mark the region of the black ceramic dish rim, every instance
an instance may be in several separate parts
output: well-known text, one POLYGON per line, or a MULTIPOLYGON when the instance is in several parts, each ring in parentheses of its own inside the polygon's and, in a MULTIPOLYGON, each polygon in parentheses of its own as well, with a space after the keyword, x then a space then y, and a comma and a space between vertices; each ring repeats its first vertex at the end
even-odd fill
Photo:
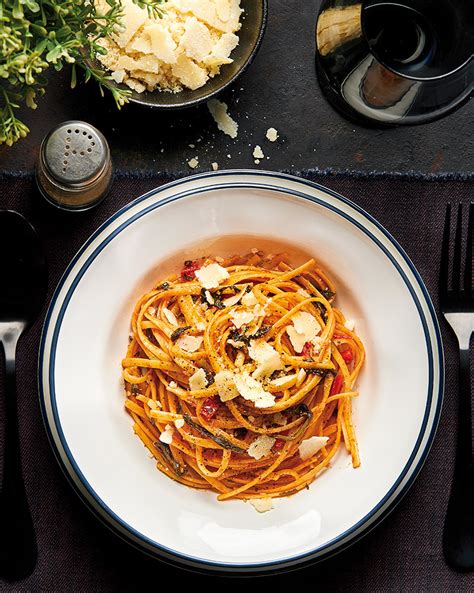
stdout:
MULTIPOLYGON (((252 50, 246 60, 235 74, 231 78, 216 89, 199 98, 184 101, 170 104, 157 104, 138 97, 138 92, 129 97, 129 102, 140 106, 157 110, 174 110, 185 109, 191 107, 196 106, 208 101, 222 92, 236 81, 247 69, 253 61, 261 45, 266 29, 268 18, 268 0, 261 0, 262 4, 262 17, 258 36, 252 50)), ((178 92, 177 97, 180 97, 178 92)))

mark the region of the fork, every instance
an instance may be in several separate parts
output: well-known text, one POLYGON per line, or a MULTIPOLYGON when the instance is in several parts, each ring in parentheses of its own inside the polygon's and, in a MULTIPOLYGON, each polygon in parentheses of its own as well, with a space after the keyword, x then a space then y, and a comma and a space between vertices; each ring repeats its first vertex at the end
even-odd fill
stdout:
POLYGON ((458 207, 452 259, 450 266, 451 203, 447 207, 442 247, 440 277, 440 305, 442 313, 458 339, 459 347, 459 381, 457 445, 454 474, 443 533, 443 549, 445 558, 449 566, 456 571, 466 572, 474 569, 474 474, 471 389, 470 378, 470 342, 474 327, 474 297, 472 285, 473 269, 473 245, 474 203, 470 203, 464 273, 462 273, 462 203, 458 207), (449 271, 450 267, 452 279, 449 286, 449 271))

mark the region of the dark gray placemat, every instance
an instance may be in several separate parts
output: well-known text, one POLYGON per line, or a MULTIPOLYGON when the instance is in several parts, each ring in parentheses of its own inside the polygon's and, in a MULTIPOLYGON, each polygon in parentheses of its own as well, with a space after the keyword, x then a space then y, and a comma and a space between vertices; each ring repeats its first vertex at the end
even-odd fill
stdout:
MULTIPOLYGON (((114 536, 93 517, 72 491, 55 462, 40 417, 36 381, 37 351, 41 327, 41 318, 20 342, 18 353, 18 387, 24 473, 39 541, 39 561, 35 573, 23 582, 11 585, 0 582, 0 591, 60 593, 85 592, 135 591, 166 586, 193 590, 197 587, 232 591, 265 589, 285 592, 300 589, 320 591, 363 592, 464 592, 473 589, 472 576, 454 574, 444 563, 441 551, 441 534, 453 467, 456 418, 456 351, 453 337, 442 323, 446 354, 447 389, 440 427, 430 455, 418 479, 406 497, 381 526, 347 551, 324 563, 291 574, 246 582, 193 575, 148 558, 114 536)), ((474 182, 391 179, 354 179, 326 175, 312 178, 346 195, 373 215, 390 231, 406 250, 420 272, 437 307, 437 280, 441 237, 445 206, 448 201, 469 202, 474 195, 474 182)), ((0 207, 18 209, 34 223, 41 235, 49 262, 50 294, 71 258, 84 241, 106 218, 132 199, 163 182, 159 178, 137 179, 120 177, 116 180, 111 194, 103 204, 89 213, 68 215, 55 211, 44 205, 31 179, 0 179, 0 207)), ((3 392, 0 396, 0 433, 3 439, 3 392)))

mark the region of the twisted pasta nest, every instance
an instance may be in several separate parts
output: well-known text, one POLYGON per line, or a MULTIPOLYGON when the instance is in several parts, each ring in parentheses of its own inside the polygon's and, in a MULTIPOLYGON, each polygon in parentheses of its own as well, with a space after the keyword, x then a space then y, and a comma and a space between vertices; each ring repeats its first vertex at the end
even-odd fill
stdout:
POLYGON ((184 485, 218 492, 218 500, 272 498, 290 495, 308 486, 330 462, 342 444, 350 454, 354 468, 360 465, 356 436, 352 421, 352 399, 359 395, 354 386, 364 361, 364 347, 343 314, 333 306, 336 292, 333 282, 313 259, 296 268, 289 265, 287 254, 269 255, 255 249, 245 255, 228 258, 208 257, 186 262, 181 272, 159 282, 137 302, 131 321, 132 332, 126 356, 122 363, 126 394, 125 407, 133 419, 133 429, 157 461, 157 469, 184 485))

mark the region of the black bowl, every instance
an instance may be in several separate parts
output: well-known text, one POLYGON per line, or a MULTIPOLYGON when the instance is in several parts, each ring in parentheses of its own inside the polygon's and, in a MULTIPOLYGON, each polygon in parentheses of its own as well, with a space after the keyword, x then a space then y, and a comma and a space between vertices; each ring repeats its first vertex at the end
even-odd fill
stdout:
MULTIPOLYGON (((256 54, 263 38, 267 22, 268 0, 241 0, 241 7, 243 11, 241 18, 241 28, 238 32, 239 43, 230 56, 234 62, 222 66, 219 74, 209 79, 205 85, 195 90, 185 89, 177 93, 164 92, 157 89, 152 92, 146 91, 142 93, 132 92, 129 101, 148 107, 160 109, 176 109, 194 106, 200 103, 207 101, 222 91, 237 79, 245 70, 251 62, 256 54)), ((129 88, 123 85, 117 85, 125 89, 129 88)))

